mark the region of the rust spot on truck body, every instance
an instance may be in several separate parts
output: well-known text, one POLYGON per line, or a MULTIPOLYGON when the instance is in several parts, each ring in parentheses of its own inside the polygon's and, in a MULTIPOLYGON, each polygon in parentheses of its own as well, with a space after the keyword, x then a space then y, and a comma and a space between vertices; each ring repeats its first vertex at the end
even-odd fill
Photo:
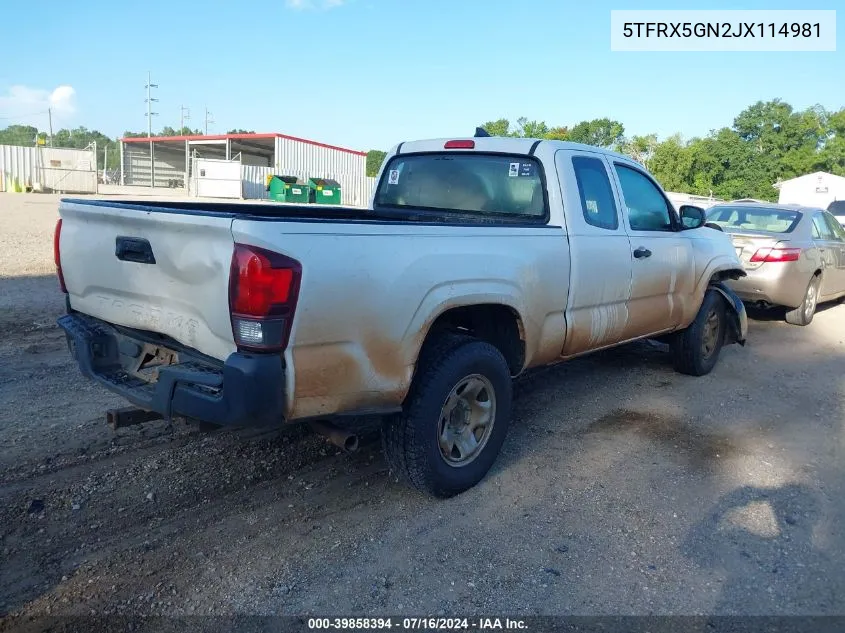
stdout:
POLYGON ((293 419, 367 409, 401 405, 409 386, 412 368, 405 364, 401 343, 391 341, 379 336, 365 336, 361 345, 352 342, 296 347, 293 351, 294 383, 294 395, 289 417, 293 419))
POLYGON ((375 373, 382 378, 402 381, 406 378, 408 364, 405 359, 401 343, 389 340, 380 335, 372 334, 364 339, 364 350, 375 373))
POLYGON ((295 378, 295 399, 306 397, 323 396, 354 391, 361 381, 361 375, 358 360, 341 344, 328 344, 316 346, 300 347, 293 350, 295 378))

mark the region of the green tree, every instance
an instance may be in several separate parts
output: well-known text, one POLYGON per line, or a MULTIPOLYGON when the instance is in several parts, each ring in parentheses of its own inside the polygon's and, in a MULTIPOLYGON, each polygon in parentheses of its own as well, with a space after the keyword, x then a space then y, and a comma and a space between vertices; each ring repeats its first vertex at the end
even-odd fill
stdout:
POLYGON ((635 160, 643 165, 650 170, 650 161, 657 145, 657 134, 651 134, 643 136, 634 136, 629 139, 623 139, 620 143, 620 151, 630 156, 635 160))
POLYGON ((227 134, 255 134, 254 130, 237 129, 234 129, 227 131, 227 134))
POLYGON ((535 138, 555 140, 566 140, 568 129, 565 127, 557 127, 551 128, 543 121, 530 120, 525 117, 520 117, 516 123, 516 127, 512 128, 509 120, 504 118, 484 123, 480 126, 488 132, 491 136, 498 137, 508 137, 535 138))
POLYGON ((554 127, 549 129, 544 138, 550 140, 554 140, 565 141, 569 140, 569 131, 567 127, 563 126, 554 127))
POLYGON ((26 125, 12 125, 0 131, 0 144, 22 146, 34 146, 36 137, 39 135, 37 128, 26 125))
POLYGON ((107 167, 111 169, 118 167, 120 163, 119 146, 116 141, 96 130, 90 130, 83 126, 72 129, 60 129, 53 136, 52 143, 54 147, 85 149, 92 143, 96 143, 97 157, 97 168, 102 169, 107 154, 107 167))
POLYGON ((830 114, 828 121, 829 127, 829 135, 820 154, 821 169, 841 176, 845 176, 845 107, 837 112, 830 114))
POLYGON ((820 105, 798 111, 780 99, 753 104, 738 114, 730 128, 726 127, 685 143, 678 134, 661 142, 652 134, 625 138, 623 123, 606 118, 583 121, 573 126, 548 126, 545 122, 519 118, 515 127, 505 118, 487 122, 483 126, 491 135, 517 137, 524 136, 571 141, 620 150, 646 166, 668 190, 729 198, 747 197, 774 200, 777 192, 772 186, 777 181, 820 170, 845 175, 845 108, 829 114, 820 105))
POLYGON ((379 170, 386 156, 386 152, 378 150, 371 150, 367 153, 366 162, 366 175, 369 177, 373 177, 377 176, 379 170))
POLYGON ((702 139, 696 139, 691 144, 693 155, 693 164, 692 169, 695 187, 693 193, 707 195, 711 188, 715 196, 730 199, 749 197, 772 201, 776 196, 776 191, 772 186, 774 182, 768 175, 766 162, 761 157, 753 143, 748 142, 732 129, 723 128, 702 139))
POLYGON ((758 102, 742 111, 734 121, 733 129, 757 154, 755 161, 763 176, 774 182, 779 179, 788 179, 812 170, 823 163, 818 153, 830 136, 829 117, 822 107, 818 106, 795 112, 790 104, 777 99, 766 102, 758 102))
POLYGON ((498 137, 505 137, 512 136, 510 129, 510 123, 508 119, 503 118, 493 121, 488 121, 480 126, 487 131, 491 136, 498 137))
MULTIPOLYGON (((649 169, 661 185, 668 191, 691 192, 693 187, 692 167, 693 163, 693 154, 691 150, 682 140, 680 135, 676 134, 655 145, 649 161, 649 169)), ((707 194, 709 194, 709 187, 707 187, 707 194)))
MULTIPOLYGON (((152 137, 163 136, 199 136, 204 135, 203 130, 197 129, 192 129, 188 127, 184 127, 180 130, 166 125, 160 132, 154 132, 152 137)), ((147 138, 147 132, 141 132, 125 131, 122 136, 122 138, 147 138)))
POLYGON ((622 142, 624 134, 624 128, 623 124, 617 121, 606 118, 602 118, 578 123, 569 130, 569 140, 571 141, 599 147, 610 148, 615 148, 622 142))
POLYGON ((518 129, 511 135, 524 138, 534 138, 541 139, 546 137, 550 130, 546 123, 542 121, 529 120, 524 117, 520 117, 517 121, 518 129))

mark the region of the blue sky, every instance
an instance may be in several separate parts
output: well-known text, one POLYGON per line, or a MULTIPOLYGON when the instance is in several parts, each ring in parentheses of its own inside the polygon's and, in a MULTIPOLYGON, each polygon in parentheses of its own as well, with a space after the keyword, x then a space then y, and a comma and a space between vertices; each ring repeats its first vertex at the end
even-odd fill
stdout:
POLYGON ((623 53, 610 51, 610 9, 742 8, 747 9, 835 9, 841 1, 817 0, 812 6, 780 0, 708 3, 540 0, 280 0, 276 2, 225 2, 214 0, 148 0, 147 4, 89 0, 65 5, 46 3, 35 17, 30 3, 13 2, 4 7, 0 30, 4 59, 0 67, 0 126, 23 122, 47 128, 46 105, 51 98, 55 108, 54 127, 84 125, 114 136, 126 130, 146 130, 144 86, 148 69, 158 87, 154 128, 179 125, 179 105, 191 107, 191 126, 201 127, 206 104, 213 114, 212 134, 236 128, 281 132, 356 149, 386 148, 401 140, 471 134, 476 124, 501 117, 545 120, 549 125, 571 125, 582 120, 607 116, 624 122, 626 134, 658 133, 661 137, 678 132, 689 138, 732 123, 733 116, 755 101, 780 97, 799 109, 818 103, 831 110, 845 106, 845 44, 840 23, 836 53, 623 53))

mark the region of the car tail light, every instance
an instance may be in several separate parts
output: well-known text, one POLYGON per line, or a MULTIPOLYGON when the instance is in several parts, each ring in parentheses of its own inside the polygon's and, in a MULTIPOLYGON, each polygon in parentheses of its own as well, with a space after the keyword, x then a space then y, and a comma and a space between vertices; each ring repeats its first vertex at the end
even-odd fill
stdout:
POLYGON ((234 339, 239 348, 256 351, 282 351, 287 346, 297 301, 302 269, 298 261, 283 255, 254 246, 236 244, 233 252, 230 274, 229 302, 234 339))
POLYGON ((757 250, 749 261, 753 263, 770 262, 783 262, 796 261, 800 258, 801 248, 775 248, 765 247, 757 250))
POLYGON ((62 224, 62 219, 60 218, 57 222, 55 227, 53 244, 54 252, 54 260, 56 268, 56 271, 59 282, 60 288, 63 293, 67 293, 61 265, 60 246, 60 239, 62 224))
POLYGON ((475 149, 475 144, 474 140, 448 140, 444 145, 444 149, 475 149))

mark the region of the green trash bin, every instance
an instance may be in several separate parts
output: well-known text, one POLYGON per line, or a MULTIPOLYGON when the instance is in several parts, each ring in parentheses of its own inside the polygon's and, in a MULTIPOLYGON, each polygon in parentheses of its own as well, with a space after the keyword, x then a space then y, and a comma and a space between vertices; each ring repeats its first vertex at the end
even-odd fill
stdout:
POLYGON ((308 204, 310 195, 310 186, 302 182, 293 176, 273 175, 269 180, 267 188, 269 192, 269 198, 272 200, 282 202, 308 204))
POLYGON ((311 178, 308 183, 311 188, 311 202, 319 204, 328 204, 341 205, 341 186, 336 180, 324 178, 311 178))

